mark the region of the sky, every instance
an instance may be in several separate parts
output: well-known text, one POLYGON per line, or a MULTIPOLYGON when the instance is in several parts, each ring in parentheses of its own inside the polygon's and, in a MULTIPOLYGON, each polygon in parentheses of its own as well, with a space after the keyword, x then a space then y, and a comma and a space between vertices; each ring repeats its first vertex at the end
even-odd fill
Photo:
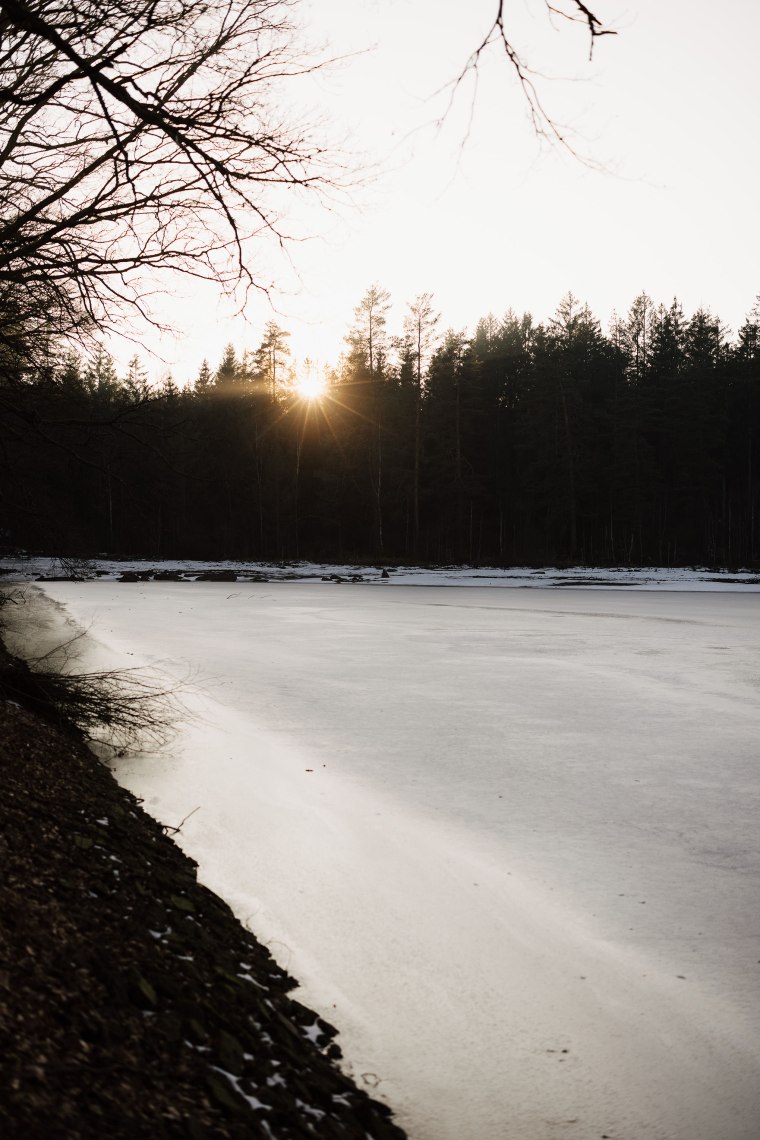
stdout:
MULTIPOLYGON (((293 361, 336 362, 361 295, 375 282, 392 294, 389 331, 400 331, 406 305, 422 292, 432 292, 441 327, 472 330, 480 317, 512 308, 546 320, 569 290, 588 303, 605 328, 614 310, 623 313, 641 290, 668 304, 677 295, 688 313, 707 306, 735 333, 760 293, 760 232, 756 223, 760 173, 756 145, 760 82, 755 53, 760 37, 760 6, 753 0, 598 0, 591 8, 616 35, 597 39, 591 63, 587 31, 549 14, 543 0, 514 0, 505 4, 506 31, 535 70, 539 92, 577 154, 537 139, 512 68, 496 45, 483 56, 477 86, 465 80, 451 102, 450 84, 489 29, 497 0, 302 0, 296 6, 305 39, 341 61, 303 83, 292 97, 323 118, 325 136, 361 174, 324 209, 294 200, 288 207, 286 226, 301 237, 283 256, 262 247, 258 265, 279 284, 272 304, 254 294, 242 316, 215 292, 176 281, 159 314, 176 328, 175 336, 148 335, 141 355, 156 380, 169 371, 180 384, 195 376, 204 357, 215 368, 226 344, 255 349, 268 319, 289 330, 293 361)), ((110 346, 121 363, 136 350, 127 343, 110 346)))

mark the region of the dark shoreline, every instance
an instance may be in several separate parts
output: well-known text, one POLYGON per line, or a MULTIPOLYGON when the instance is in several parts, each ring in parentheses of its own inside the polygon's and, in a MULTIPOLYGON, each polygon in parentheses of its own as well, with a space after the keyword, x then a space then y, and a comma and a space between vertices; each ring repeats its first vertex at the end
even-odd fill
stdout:
MULTIPOLYGON (((218 897, 196 881, 196 865, 95 758, 76 731, 18 705, 0 673, 0 860, 0 961, 0 1130, 4 1136, 44 1140, 66 1137, 233 1137, 404 1140, 385 1105, 372 1100, 339 1070, 335 1030, 287 994, 296 985, 218 897)), ((18 667, 0 648, 1 670, 18 667)))

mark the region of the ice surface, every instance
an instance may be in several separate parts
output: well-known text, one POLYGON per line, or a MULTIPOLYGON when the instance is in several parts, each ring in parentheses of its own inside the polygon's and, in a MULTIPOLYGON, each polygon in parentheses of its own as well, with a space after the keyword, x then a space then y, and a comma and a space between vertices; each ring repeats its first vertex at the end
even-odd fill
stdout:
POLYGON ((760 602, 756 594, 415 587, 393 581, 390 588, 304 584, 46 583, 45 592, 90 631, 84 658, 96 665, 148 662, 177 677, 199 672, 204 688, 189 699, 195 718, 162 757, 123 761, 118 774, 160 819, 175 825, 191 812, 178 839, 199 862, 202 875, 305 984, 305 999, 336 1025, 354 1074, 392 1102, 413 1140, 543 1140, 554 1136, 635 1140, 756 1140, 760 1118, 759 748, 760 602))

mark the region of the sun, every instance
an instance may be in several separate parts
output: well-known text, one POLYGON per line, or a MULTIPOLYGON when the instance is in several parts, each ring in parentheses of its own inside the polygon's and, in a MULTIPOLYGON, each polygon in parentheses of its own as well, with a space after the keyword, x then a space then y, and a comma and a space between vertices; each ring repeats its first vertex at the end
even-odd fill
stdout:
POLYGON ((314 372, 308 372, 298 378, 295 385, 295 389, 298 395, 303 399, 311 401, 318 400, 325 395, 327 386, 324 377, 314 372))

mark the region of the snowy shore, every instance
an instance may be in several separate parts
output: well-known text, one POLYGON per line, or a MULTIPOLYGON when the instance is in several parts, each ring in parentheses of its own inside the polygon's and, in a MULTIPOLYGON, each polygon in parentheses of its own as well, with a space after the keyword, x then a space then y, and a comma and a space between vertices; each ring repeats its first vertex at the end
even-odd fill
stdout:
POLYGON ((196 868, 130 794, 122 788, 35 690, 28 673, 0 645, 0 849, 2 856, 0 947, 4 967, 0 973, 0 1129, 7 1140, 48 1140, 53 1137, 124 1140, 212 1136, 225 1140, 272 1139, 405 1140, 385 1109, 357 1090, 338 1070, 333 1029, 288 995, 295 983, 237 921, 227 905, 196 881, 196 868))
POLYGON ((387 577, 383 579, 381 566, 303 562, 289 563, 187 560, 112 559, 107 557, 84 560, 31 555, 15 555, 0 558, 0 578, 8 582, 28 582, 43 578, 69 578, 73 576, 111 581, 134 575, 145 580, 173 574, 192 580, 201 575, 228 573, 240 581, 325 582, 355 582, 432 586, 452 585, 494 587, 678 590, 751 590, 760 591, 760 572, 749 570, 733 570, 692 567, 628 567, 606 568, 570 567, 520 567, 498 568, 461 566, 427 567, 397 565, 386 569, 387 577))

